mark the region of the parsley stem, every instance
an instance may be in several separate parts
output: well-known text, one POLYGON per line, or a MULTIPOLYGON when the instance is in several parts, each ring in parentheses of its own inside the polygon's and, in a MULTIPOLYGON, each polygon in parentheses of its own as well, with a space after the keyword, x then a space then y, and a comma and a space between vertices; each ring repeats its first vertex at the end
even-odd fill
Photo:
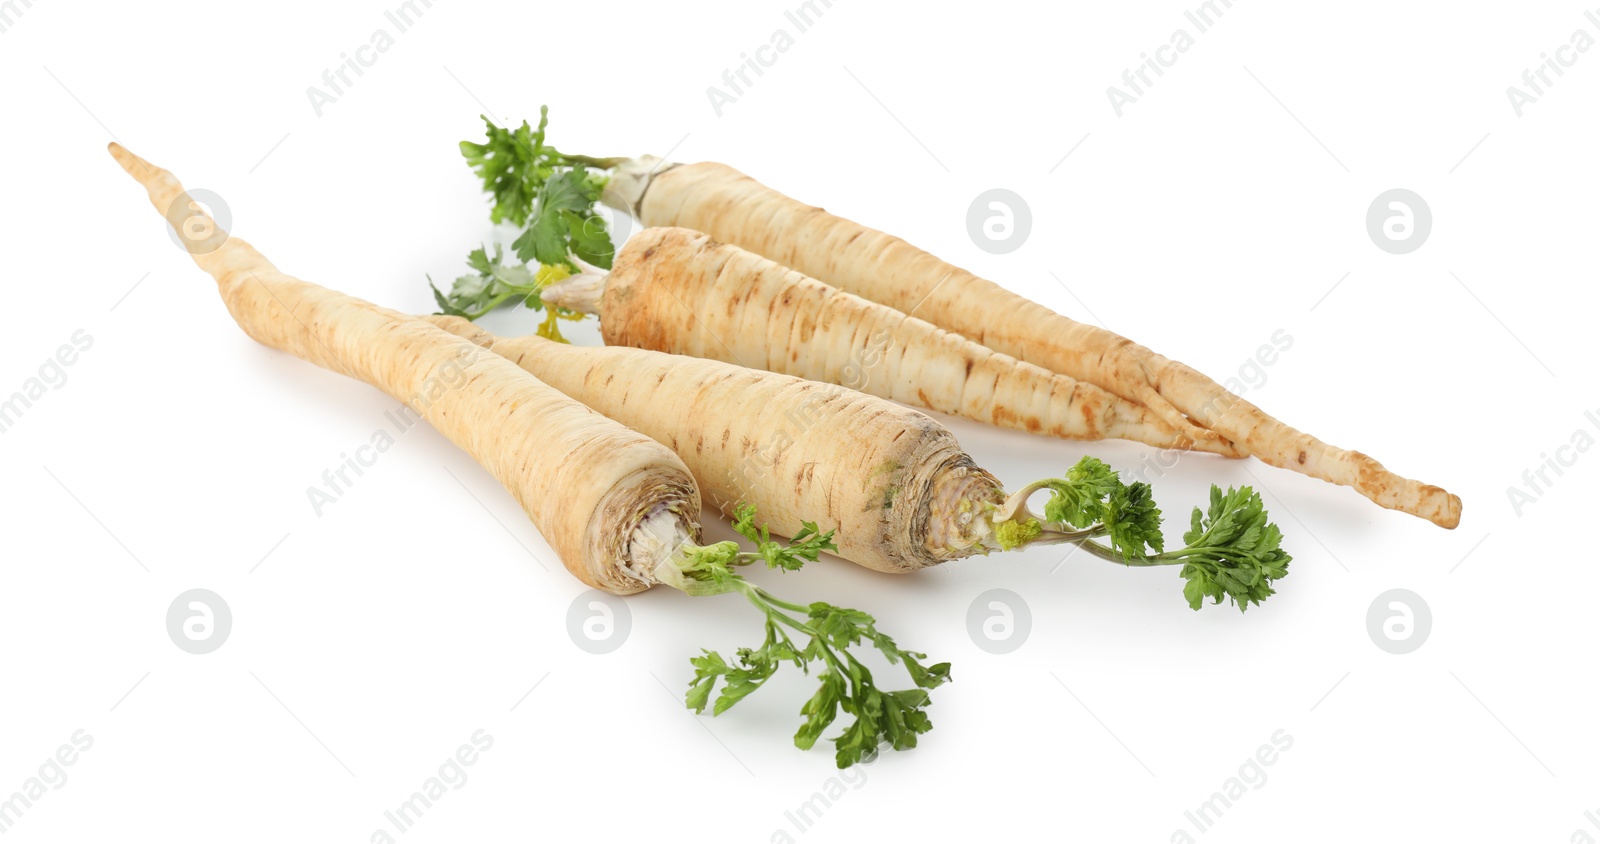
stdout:
POLYGON ((528 295, 518 290, 513 291, 491 299, 486 305, 477 311, 469 313, 464 317, 472 322, 479 318, 492 311, 511 298, 520 295, 528 295))
POLYGON ((854 718, 834 740, 836 763, 843 768, 861 761, 886 744, 898 750, 912 749, 932 725, 923 710, 930 702, 927 691, 949 681, 949 663, 923 666, 925 655, 900 648, 890 637, 877 630, 872 615, 820 602, 805 604, 782 600, 742 577, 735 569, 759 561, 774 569, 793 572, 826 551, 836 551, 832 531, 819 531, 815 524, 805 521, 786 546, 772 540, 766 525, 756 525, 754 507, 741 503, 734 511, 733 530, 756 545, 757 552, 741 551, 738 542, 726 541, 703 546, 685 542, 652 568, 656 580, 695 596, 737 592, 763 614, 765 637, 760 648, 740 648, 732 661, 709 649, 690 660, 696 671, 685 698, 688 708, 703 713, 719 683, 723 687, 711 711, 718 715, 764 685, 783 662, 809 673, 816 667, 820 686, 800 711, 805 720, 793 740, 798 748, 810 749, 841 711, 854 718), (851 651, 857 644, 877 648, 891 665, 903 665, 915 684, 913 690, 883 691, 875 685, 873 675, 851 651), (791 639, 788 630, 804 635, 791 639))
MULTIPOLYGON (((779 608, 788 609, 795 612, 810 612, 808 607, 780 600, 761 588, 741 579, 734 582, 736 588, 771 620, 775 620, 805 634, 815 642, 818 648, 835 668, 843 672, 846 677, 853 676, 848 668, 820 634, 807 624, 798 620, 779 610, 779 608)), ((853 664, 860 665, 847 651, 845 655, 853 664)))
POLYGON ((1055 532, 1053 527, 1047 526, 1039 539, 1029 544, 1050 544, 1067 543, 1074 544, 1103 559, 1128 566, 1145 567, 1182 564, 1194 557, 1215 561, 1223 559, 1210 548, 1200 545, 1167 551, 1153 555, 1140 555, 1129 558, 1122 557, 1113 549, 1101 543, 1093 541, 1093 537, 1104 536, 1107 530, 1103 524, 1097 524, 1081 530, 1055 532))
POLYGON ((760 553, 754 552, 739 552, 730 563, 730 565, 737 566, 743 566, 764 561, 764 557, 760 553))
POLYGON ((1089 539, 1106 534, 1105 525, 1097 524, 1078 530, 1065 529, 1061 526, 1045 523, 1040 536, 1027 544, 1057 544, 1068 543, 1085 544, 1089 539))
POLYGON ((1160 557, 1138 556, 1126 560, 1113 549, 1101 543, 1093 541, 1093 537, 1105 535, 1106 531, 1105 526, 1097 524, 1081 530, 1068 532, 1052 533, 1052 529, 1047 527, 1039 540, 1028 544, 1047 544, 1070 543, 1108 561, 1131 566, 1152 566, 1170 564, 1177 561, 1165 561, 1160 557))
POLYGON ((773 596, 765 590, 759 587, 752 585, 749 587, 763 600, 770 604, 793 612, 804 613, 809 613, 809 607, 780 600, 773 596))
POLYGON ((629 159, 625 157, 592 157, 584 155, 561 153, 547 147, 559 157, 563 163, 570 165, 580 165, 602 170, 611 170, 629 159))

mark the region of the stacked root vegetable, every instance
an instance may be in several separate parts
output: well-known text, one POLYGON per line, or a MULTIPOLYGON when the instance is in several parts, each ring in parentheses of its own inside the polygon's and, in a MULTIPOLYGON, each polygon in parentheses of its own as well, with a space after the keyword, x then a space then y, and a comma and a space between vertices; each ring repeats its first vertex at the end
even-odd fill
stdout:
POLYGON ((1194 508, 1181 548, 1167 548, 1152 490, 1091 457, 1008 494, 939 421, 907 405, 1067 440, 1128 439, 1154 447, 1249 457, 1350 487, 1377 503, 1453 528, 1459 519, 1459 498, 1393 474, 1364 454, 1335 448, 1286 426, 1192 370, 1113 334, 1073 322, 898 240, 786 197, 723 165, 569 155, 546 143, 544 114, 537 127, 489 128, 486 142, 460 145, 493 199, 491 219, 521 228, 510 260, 500 246, 471 253, 471 272, 435 294, 441 313, 424 317, 395 312, 283 274, 248 243, 221 230, 170 174, 114 144, 111 153, 173 225, 199 267, 213 276, 234 321, 257 341, 371 384, 409 405, 504 484, 574 576, 591 587, 624 596, 662 584, 694 597, 740 594, 762 615, 764 639, 730 659, 710 650, 693 659, 687 706, 719 714, 763 685, 786 662, 815 675, 819 689, 803 705, 795 745, 810 749, 842 713, 850 720, 832 739, 840 768, 868 758, 883 746, 907 750, 928 730, 929 691, 950 679, 949 666, 901 647, 860 610, 784 601, 737 573, 752 562, 792 572, 828 553, 877 571, 907 573, 956 559, 1039 544, 1071 543, 1124 566, 1176 566, 1190 607, 1229 600, 1242 610, 1269 597, 1291 560, 1254 490, 1213 488, 1208 506, 1194 508), (525 305, 543 316, 532 337, 498 338, 470 322, 502 305, 525 305), (853 649, 871 648, 910 675, 910 689, 883 691, 853 649), (617 249, 595 206, 604 201, 649 226, 617 249), (728 518, 747 543, 699 541, 703 502, 728 518), (598 314, 606 347, 569 346, 559 324, 598 314), (728 409, 713 416, 692 412, 699 404, 728 409), (1029 499, 1048 493, 1040 512, 1029 499))

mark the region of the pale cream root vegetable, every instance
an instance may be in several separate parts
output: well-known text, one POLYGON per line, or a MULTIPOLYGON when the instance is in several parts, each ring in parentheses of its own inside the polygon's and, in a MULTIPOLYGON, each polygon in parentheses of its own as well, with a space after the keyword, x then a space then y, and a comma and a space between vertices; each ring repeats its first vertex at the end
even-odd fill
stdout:
POLYGON ((1195 508, 1183 548, 1167 548, 1149 484, 1124 484, 1105 463, 1086 456, 1060 477, 1033 482, 1005 498, 993 476, 974 466, 948 432, 927 416, 894 403, 842 387, 705 359, 617 346, 575 347, 538 337, 500 339, 457 316, 435 315, 428 320, 505 356, 557 388, 678 451, 715 504, 758 508, 776 531, 802 539, 810 532, 804 514, 819 512, 841 529, 836 554, 876 570, 905 572, 968 555, 1035 544, 1074 543, 1098 557, 1129 566, 1178 566, 1190 607, 1230 598, 1242 609, 1273 594, 1272 583, 1286 575, 1290 556, 1280 547, 1281 533, 1269 520, 1259 496, 1249 489, 1212 490, 1208 512, 1195 508), (1029 499, 1047 489, 1051 494, 1041 513, 1029 508, 1029 499))
POLYGON ((599 313, 606 343, 708 358, 840 385, 885 398, 1008 428, 1074 440, 1128 439, 1158 447, 1234 453, 1229 444, 1210 432, 1188 426, 1180 432, 1142 405, 1117 397, 1095 386, 1027 364, 899 311, 840 290, 763 257, 688 229, 658 226, 638 233, 615 257, 612 271, 602 279, 595 269, 546 289, 544 300, 581 312, 599 313), (1200 435, 1199 443, 1188 438, 1190 430, 1200 435))
POLYGON ((573 574, 589 586, 616 594, 636 593, 654 584, 656 566, 675 550, 698 537, 699 492, 682 461, 664 446, 611 420, 542 383, 512 363, 426 323, 282 273, 250 244, 221 230, 172 175, 112 143, 109 150, 124 169, 146 188, 151 203, 177 227, 197 265, 214 277, 227 308, 241 328, 255 340, 331 370, 365 381, 407 404, 504 484, 573 574))
POLYGON ((615 164, 605 201, 634 213, 646 226, 681 226, 702 231, 857 295, 915 315, 994 350, 1098 386, 1128 400, 1141 402, 1178 428, 1198 424, 1226 438, 1266 463, 1352 488, 1383 507, 1413 514, 1450 529, 1460 523, 1461 499, 1440 488, 1396 475, 1365 454, 1334 447, 1284 424, 1194 370, 1109 331, 1071 320, 896 238, 793 199, 725 165, 712 162, 676 165, 645 157, 615 164))
POLYGON ((737 503, 750 503, 774 532, 793 537, 807 520, 837 529, 838 555, 874 570, 905 572, 994 548, 991 517, 1005 498, 997 480, 974 465, 949 430, 918 411, 842 387, 709 360, 618 346, 574 347, 537 337, 499 338, 456 316, 427 317, 435 324, 493 350, 569 396, 673 449, 685 460, 710 503, 729 513, 737 503))
MULTIPOLYGON (((881 392, 989 417, 1015 416, 1023 427, 1071 435, 1131 434, 1174 445, 1186 434, 1215 437, 1192 425, 1168 427, 1141 413, 1104 412, 1119 400, 1003 358, 969 342, 690 232, 649 232, 632 244, 614 279, 585 268, 576 281, 550 286, 590 260, 612 267, 615 256, 604 225, 594 225, 593 206, 607 189, 636 190, 649 178, 638 162, 563 154, 545 142, 546 114, 537 125, 506 128, 486 119, 486 143, 461 142, 461 152, 495 200, 491 217, 527 226, 512 246, 523 266, 507 265, 500 250, 475 249, 447 294, 430 283, 441 313, 436 322, 508 355, 552 384, 676 449, 722 508, 735 501, 734 530, 762 547, 755 556, 788 569, 754 519, 751 499, 794 540, 788 559, 813 558, 833 542, 803 517, 831 518, 840 529, 843 554, 875 568, 901 572, 967 554, 1045 543, 1073 543, 1100 557, 1129 566, 1175 566, 1191 608, 1230 599, 1243 610, 1273 594, 1273 583, 1286 575, 1290 557, 1255 490, 1212 487, 1207 506, 1193 508, 1181 548, 1168 547, 1150 484, 1125 481, 1104 462, 1085 456, 1059 477, 1037 480, 1003 499, 994 479, 972 465, 935 421, 892 402, 835 385, 737 366, 746 362, 865 385, 887 361, 881 392), (514 299, 547 311, 538 335, 558 338, 552 321, 604 308, 604 323, 637 319, 636 331, 688 338, 712 320, 734 339, 721 361, 622 347, 573 350, 543 339, 500 340, 463 323, 514 299), (1050 493, 1039 512, 1031 508, 1034 492, 1050 493), (674 278, 651 275, 658 257, 674 278), (671 281, 700 286, 679 297, 671 281), (669 308, 680 314, 676 324, 656 317, 669 308), (590 168, 618 171, 602 180, 590 168), (1082 428, 1064 409, 1084 414, 1082 428)), ((713 653, 696 662, 703 680, 728 676, 727 696, 755 689, 775 662, 800 654, 770 627, 765 646, 740 652, 746 667, 733 669, 713 653)), ((817 621, 821 632, 837 630, 844 617, 816 604, 786 606, 817 621)), ((896 698, 860 699, 845 708, 872 719, 896 698)), ((685 565, 712 585, 726 580, 713 567, 685 565)), ((911 725, 913 718, 886 713, 879 723, 911 725)), ((836 684, 824 675, 824 692, 804 710, 815 721, 815 703, 836 684)), ((665 347, 660 337, 638 339, 641 346, 665 347)), ((866 669, 834 662, 851 677, 866 669)), ((690 706, 704 706, 705 695, 691 692, 690 706)), ((886 645, 868 629, 860 635, 886 645)))

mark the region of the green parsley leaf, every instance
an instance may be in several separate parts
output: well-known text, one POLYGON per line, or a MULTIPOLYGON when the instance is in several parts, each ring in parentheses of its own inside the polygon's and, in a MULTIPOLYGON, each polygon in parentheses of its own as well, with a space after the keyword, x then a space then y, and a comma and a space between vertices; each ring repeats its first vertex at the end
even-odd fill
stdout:
POLYGON ((1114 470, 1108 465, 1096 458, 1085 456, 1067 472, 1064 480, 1050 484, 1052 495, 1045 507, 1045 520, 1057 524, 1066 524, 1082 529, 1104 519, 1104 500, 1122 485, 1114 470))
POLYGON ((558 320, 580 321, 585 315, 560 308, 546 308, 539 296, 544 288, 569 276, 571 272, 565 264, 532 267, 528 265, 507 263, 503 248, 496 244, 492 256, 486 247, 479 247, 468 254, 467 264, 474 272, 457 277, 448 294, 443 293, 429 280, 440 313, 474 320, 508 302, 519 301, 536 311, 545 311, 545 321, 535 330, 538 335, 560 342, 567 342, 560 332, 558 320))
POLYGON ((824 551, 836 551, 837 547, 833 541, 834 531, 820 532, 815 522, 802 521, 802 529, 793 537, 787 546, 772 541, 766 526, 755 526, 755 507, 748 503, 741 503, 735 507, 733 514, 733 529, 756 545, 756 552, 769 568, 793 571, 800 569, 806 562, 816 561, 824 551))
POLYGON ((562 171, 546 180, 538 195, 536 206, 525 231, 513 244, 519 258, 525 261, 535 260, 546 265, 567 264, 574 251, 573 238, 575 233, 583 239, 578 245, 599 261, 589 262, 608 269, 611 261, 609 235, 605 233, 604 220, 592 213, 592 207, 600 198, 602 188, 589 179, 585 169, 580 166, 562 171), (590 229, 598 224, 598 238, 590 229))
POLYGON ((1292 557, 1281 548, 1282 534, 1276 524, 1270 523, 1260 496, 1251 487, 1231 488, 1225 493, 1213 485, 1209 509, 1203 514, 1197 506, 1192 513, 1190 530, 1183 536, 1188 547, 1164 556, 1185 563, 1179 574, 1186 579, 1185 594, 1191 607, 1197 610, 1207 598, 1218 604, 1227 596, 1243 611, 1274 594, 1273 582, 1287 576, 1287 569, 1292 557))
POLYGON ((801 714, 807 717, 794 738, 795 745, 802 750, 810 750, 824 730, 836 719, 841 702, 848 693, 846 682, 840 674, 830 668, 822 671, 819 675, 820 684, 816 692, 801 709, 801 714))
POLYGON ((1286 575, 1291 556, 1281 548, 1282 531, 1269 520, 1260 496, 1248 487, 1224 491, 1213 485, 1207 511, 1194 508, 1183 548, 1167 552, 1161 528, 1162 515, 1146 482, 1125 483, 1103 462, 1086 456, 1062 478, 1038 481, 1014 495, 1009 519, 995 525, 995 542, 1003 551, 1039 540, 1074 543, 1105 559, 1133 566, 1181 565, 1185 598, 1192 608, 1230 598, 1242 611, 1274 594, 1271 584, 1286 575), (1013 502, 1039 489, 1052 490, 1045 511, 1046 524, 1030 527, 1025 502, 1019 514, 1013 502))
POLYGON ((491 193, 494 198, 491 214, 492 223, 509 221, 520 227, 525 224, 542 186, 561 162, 560 154, 545 145, 545 131, 547 123, 547 108, 541 106, 539 126, 535 130, 525 121, 515 130, 501 128, 484 116, 487 138, 483 144, 461 141, 459 147, 469 165, 482 179, 485 191, 491 193))
MULTIPOLYGON (((537 129, 525 122, 515 129, 502 128, 484 116, 486 135, 484 143, 461 141, 459 150, 493 199, 490 216, 493 223, 509 222, 523 229, 511 246, 523 266, 506 266, 500 259, 498 245, 493 259, 483 250, 475 251, 468 261, 475 274, 458 278, 449 295, 434 295, 443 313, 474 319, 517 297, 531 310, 545 310, 538 292, 549 282, 544 273, 558 267, 569 273, 578 271, 578 259, 603 269, 610 269, 615 249, 605 217, 595 211, 609 177, 605 172, 625 159, 601 159, 561 153, 545 141, 549 109, 541 107, 537 129)), ((559 308, 549 311, 534 333, 563 343, 559 320, 581 321, 586 315, 559 308)))
POLYGON ((1113 477, 1117 485, 1103 508, 1102 521, 1106 528, 1112 546, 1125 560, 1145 556, 1147 546, 1158 554, 1162 552, 1164 542, 1161 530, 1161 512, 1154 503, 1149 484, 1140 482, 1126 486, 1113 477))
POLYGON ((842 712, 855 717, 834 740, 836 762, 841 769, 868 759, 884 743, 898 750, 916 747, 917 737, 933 727, 924 710, 932 701, 926 691, 950 680, 950 664, 923 665, 926 655, 900 648, 891 637, 877 630, 874 617, 864 612, 821 602, 803 605, 782 601, 733 572, 733 567, 761 561, 773 568, 791 571, 835 548, 832 533, 806 521, 787 547, 772 541, 767 526, 757 523, 754 507, 742 503, 734 509, 734 529, 757 546, 755 552, 740 551, 737 543, 727 542, 678 552, 672 559, 680 582, 670 578, 666 581, 693 595, 737 590, 764 613, 766 637, 760 647, 739 649, 733 664, 711 650, 691 659, 695 673, 685 697, 687 707, 702 713, 720 682, 721 691, 711 709, 717 716, 760 688, 786 661, 808 672, 815 665, 819 687, 799 711, 804 720, 793 738, 797 748, 810 749, 842 712), (876 686, 872 674, 851 649, 869 641, 891 665, 904 665, 915 687, 886 693, 876 686), (789 636, 798 632, 802 646, 789 636))

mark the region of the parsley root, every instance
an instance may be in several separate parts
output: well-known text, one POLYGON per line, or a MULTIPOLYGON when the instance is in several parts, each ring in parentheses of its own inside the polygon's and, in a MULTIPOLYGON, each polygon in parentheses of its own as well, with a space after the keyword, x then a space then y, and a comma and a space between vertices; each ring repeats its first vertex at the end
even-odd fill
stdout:
POLYGON ((894 309, 833 288, 762 257, 688 229, 661 227, 646 229, 627 241, 604 278, 595 269, 543 290, 549 306, 599 314, 605 343, 713 359, 840 385, 896 401, 1007 428, 1078 440, 1122 438, 1158 447, 1237 453, 1215 433, 1190 426, 1175 428, 1143 406, 1117 397, 1095 386, 1024 363, 894 309))
POLYGON ((856 764, 885 743, 898 750, 916 747, 918 735, 929 730, 927 691, 949 679, 949 664, 922 666, 923 655, 898 648, 865 613, 824 603, 793 604, 745 581, 733 568, 757 562, 789 572, 835 548, 832 531, 820 532, 814 523, 801 523, 788 547, 774 542, 749 505, 736 508, 734 528, 756 546, 747 552, 734 542, 698 545, 700 493, 682 461, 664 446, 570 399, 509 361, 430 324, 283 274, 250 244, 223 231, 173 176, 114 143, 109 148, 121 167, 144 186, 151 202, 180 232, 196 265, 213 276, 229 312, 249 337, 330 370, 358 378, 400 399, 504 483, 574 575, 593 588, 626 595, 661 583, 694 596, 740 593, 763 614, 767 642, 760 650, 740 649, 733 663, 708 650, 690 661, 696 671, 686 703, 700 712, 718 680, 725 684, 713 710, 719 714, 761 686, 785 661, 803 669, 820 662, 820 690, 803 706, 804 721, 794 740, 802 750, 813 746, 841 709, 854 718, 834 740, 838 767, 856 764), (866 641, 908 671, 913 689, 883 692, 849 649, 866 641), (803 646, 790 637, 790 630, 807 636, 803 646))
POLYGON ((1461 501, 1445 490, 1396 475, 1365 454, 1334 447, 1277 420, 1200 373, 1107 330, 1070 319, 889 235, 792 199, 721 163, 673 164, 647 157, 616 165, 604 199, 635 214, 645 226, 684 226, 739 246, 849 292, 924 319, 1002 353, 1100 387, 1127 400, 1142 403, 1175 427, 1204 426, 1269 464, 1354 489, 1382 507, 1416 515, 1448 529, 1459 524, 1461 501))
POLYGON ((575 347, 536 338, 501 339, 458 317, 435 315, 428 320, 512 360, 550 385, 672 448, 681 456, 712 503, 724 508, 735 501, 755 504, 778 533, 804 538, 816 530, 804 517, 809 510, 841 528, 838 555, 871 569, 906 573, 952 559, 1035 544, 1075 543, 1106 559, 1137 567, 1184 563, 1185 593, 1195 609, 1194 589, 1218 601, 1226 594, 1243 608, 1272 594, 1270 582, 1285 576, 1290 557, 1277 549, 1280 534, 1249 487, 1223 495, 1215 486, 1208 530, 1177 551, 1165 552, 1160 517, 1147 483, 1124 484, 1104 462, 1086 456, 1063 477, 1036 481, 1007 498, 994 478, 974 464, 947 430, 922 413, 846 388, 709 360, 624 347, 575 347), (1028 497, 1043 489, 1053 495, 1042 517, 1027 510, 1028 497))
POLYGON ((282 273, 249 243, 222 230, 172 175, 112 143, 109 149, 120 165, 146 188, 151 203, 185 231, 190 253, 196 264, 214 277, 228 311, 247 334, 263 344, 368 383, 401 400, 479 462, 510 491, 571 572, 590 587, 618 594, 637 592, 651 584, 643 575, 655 563, 653 543, 641 543, 639 532, 648 521, 684 542, 699 534, 700 494, 682 461, 665 447, 608 419, 537 380, 514 365, 421 321, 282 273))
MULTIPOLYGON (((919 318, 1001 354, 1098 388, 1140 408, 1204 450, 1256 456, 1266 463, 1351 488, 1381 506, 1418 516, 1450 529, 1460 522, 1461 499, 1438 487, 1401 477, 1362 453, 1334 447, 1286 425, 1192 369, 1111 332, 1071 320, 887 234, 801 203, 720 163, 674 164, 654 157, 598 158, 560 153, 545 142, 547 112, 542 108, 539 127, 509 131, 490 125, 486 144, 462 143, 462 152, 494 198, 492 217, 529 223, 518 243, 519 256, 576 267, 571 255, 609 269, 612 249, 603 221, 592 212, 595 200, 630 213, 648 227, 682 226, 744 249, 851 294, 919 318)), ((919 404, 968 415, 964 400, 938 388, 961 381, 935 371, 919 404)), ((729 291, 728 308, 744 298, 744 291, 729 291)), ((764 314, 758 313, 732 316, 757 324, 764 314)), ((1153 444, 1146 434, 1129 437, 1153 444)), ((1029 397, 1045 405, 1037 390, 1029 397)))
POLYGON ((998 481, 975 465, 949 431, 924 413, 842 387, 691 357, 616 346, 582 347, 550 342, 537 337, 499 338, 458 317, 428 316, 433 323, 510 359, 548 385, 669 447, 684 458, 710 504, 728 515, 739 502, 753 503, 776 532, 792 537, 808 518, 837 527, 840 556, 878 571, 905 572, 984 551, 991 530, 983 514, 994 510, 1005 498, 998 481))

